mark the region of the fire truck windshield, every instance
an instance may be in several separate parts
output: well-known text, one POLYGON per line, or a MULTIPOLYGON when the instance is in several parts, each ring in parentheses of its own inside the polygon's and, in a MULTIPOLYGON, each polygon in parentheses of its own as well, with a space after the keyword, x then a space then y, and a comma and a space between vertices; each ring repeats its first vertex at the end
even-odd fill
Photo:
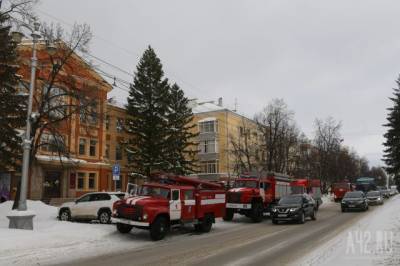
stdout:
POLYGON ((139 191, 138 195, 143 196, 157 196, 162 197, 168 199, 170 194, 170 190, 165 188, 156 187, 150 186, 142 186, 139 191))
POLYGON ((239 181, 235 181, 234 186, 236 188, 244 188, 242 187, 251 188, 257 188, 257 181, 252 181, 254 180, 249 181, 245 180, 237 180, 239 181))

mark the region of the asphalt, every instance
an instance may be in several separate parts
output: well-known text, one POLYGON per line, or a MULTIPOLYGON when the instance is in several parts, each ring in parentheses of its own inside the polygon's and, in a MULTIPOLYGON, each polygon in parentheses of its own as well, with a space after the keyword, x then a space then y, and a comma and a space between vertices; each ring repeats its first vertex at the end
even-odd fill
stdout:
POLYGON ((232 222, 239 225, 228 227, 222 227, 207 234, 197 235, 190 230, 174 232, 170 237, 151 246, 133 249, 125 252, 102 255, 73 261, 64 265, 203 265, 286 265, 291 264, 363 217, 373 212, 376 207, 372 207, 366 212, 351 212, 341 213, 339 204, 329 203, 319 209, 316 221, 309 220, 304 224, 285 224, 273 225, 269 218, 258 224, 250 223, 246 217, 236 219, 232 222), (191 237, 174 237, 177 235, 186 234, 191 237))

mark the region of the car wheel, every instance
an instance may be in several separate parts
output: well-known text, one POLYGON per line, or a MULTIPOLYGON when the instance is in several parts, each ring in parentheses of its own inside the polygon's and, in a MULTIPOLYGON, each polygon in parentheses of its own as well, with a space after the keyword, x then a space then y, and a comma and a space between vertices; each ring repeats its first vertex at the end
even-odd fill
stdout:
POLYGON ((59 216, 59 220, 64 221, 70 221, 71 219, 71 214, 69 210, 67 209, 63 209, 62 211, 61 209, 59 216))
POLYGON ((226 212, 224 217, 223 218, 224 221, 231 221, 233 218, 234 214, 234 210, 230 208, 226 208, 226 212))
POLYGON ((301 224, 304 224, 305 222, 305 215, 303 211, 301 214, 301 216, 298 222, 301 224))
POLYGON ((117 229, 120 233, 124 234, 128 233, 132 230, 133 226, 127 224, 117 223, 116 225, 117 229))
POLYGON ((101 210, 98 215, 98 220, 99 220, 101 224, 107 224, 111 222, 111 218, 110 211, 108 210, 101 210))
POLYGON ((316 220, 316 212, 314 209, 313 211, 310 217, 311 217, 312 220, 316 220))
POLYGON ((343 213, 347 211, 346 210, 345 208, 341 208, 341 210, 343 213))
POLYGON ((169 229, 167 219, 163 216, 159 216, 161 217, 157 217, 155 221, 151 224, 150 229, 150 236, 152 240, 157 241, 163 239, 167 233, 169 229))
POLYGON ((262 221, 263 215, 263 207, 261 203, 254 203, 251 212, 251 218, 254 223, 257 223, 262 221))
POLYGON ((272 223, 276 225, 277 223, 278 225, 278 220, 274 219, 272 219, 272 223))

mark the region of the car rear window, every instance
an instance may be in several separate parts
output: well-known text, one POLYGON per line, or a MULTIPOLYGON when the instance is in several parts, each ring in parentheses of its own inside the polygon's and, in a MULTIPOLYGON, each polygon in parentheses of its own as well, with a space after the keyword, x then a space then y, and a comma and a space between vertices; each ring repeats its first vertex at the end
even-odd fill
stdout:
POLYGON ((105 193, 99 193, 101 194, 96 194, 95 199, 93 200, 98 201, 104 201, 109 200, 111 199, 110 195, 109 195, 105 193))

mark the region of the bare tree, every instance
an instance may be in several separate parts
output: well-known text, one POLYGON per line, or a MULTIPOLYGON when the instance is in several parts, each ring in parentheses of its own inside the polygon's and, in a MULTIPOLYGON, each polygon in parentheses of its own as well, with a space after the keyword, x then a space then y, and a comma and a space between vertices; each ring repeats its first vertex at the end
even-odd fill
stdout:
POLYGON ((290 110, 288 108, 285 102, 281 99, 275 99, 265 107, 263 111, 259 113, 255 116, 259 129, 262 133, 263 139, 262 147, 265 152, 266 156, 265 155, 264 170, 266 171, 287 172, 289 161, 292 160, 291 153, 292 150, 297 141, 298 130, 293 119, 294 113, 290 110))
POLYGON ((256 126, 246 118, 241 118, 241 123, 238 129, 238 134, 231 134, 229 138, 230 140, 230 152, 232 155, 234 162, 234 173, 236 174, 249 173, 258 174, 262 171, 263 165, 262 161, 264 156, 263 155, 264 152, 261 148, 261 135, 259 130, 257 126, 256 126))
POLYGON ((331 181, 335 179, 336 171, 337 166, 338 168, 338 157, 340 152, 341 142, 343 141, 340 132, 341 126, 341 122, 335 121, 332 117, 328 117, 328 118, 324 120, 318 119, 315 120, 315 133, 314 144, 318 151, 318 162, 320 169, 320 176, 321 180, 326 181, 331 181))
MULTIPOLYGON (((63 157, 70 158, 70 148, 65 138, 66 132, 71 130, 68 122, 72 119, 80 119, 81 123, 86 126, 88 134, 90 131, 90 127, 96 125, 101 118, 98 111, 100 103, 97 101, 99 94, 98 85, 86 78, 90 75, 90 64, 83 62, 78 57, 78 52, 82 55, 87 51, 88 45, 92 35, 89 26, 85 24, 81 25, 75 24, 70 33, 65 33, 63 29, 58 25, 52 25, 43 24, 41 31, 43 38, 47 41, 41 41, 38 46, 40 60, 39 73, 33 99, 34 118, 32 124, 32 136, 31 163, 35 162, 36 155, 39 149, 45 150, 54 154, 58 157, 61 163, 63 163, 63 157), (55 54, 50 54, 44 51, 51 44, 55 50, 55 54)), ((21 56, 21 65, 27 64, 24 59, 29 58, 30 48, 23 45, 19 49, 21 56)), ((21 85, 28 89, 29 86, 22 77, 21 85)))

